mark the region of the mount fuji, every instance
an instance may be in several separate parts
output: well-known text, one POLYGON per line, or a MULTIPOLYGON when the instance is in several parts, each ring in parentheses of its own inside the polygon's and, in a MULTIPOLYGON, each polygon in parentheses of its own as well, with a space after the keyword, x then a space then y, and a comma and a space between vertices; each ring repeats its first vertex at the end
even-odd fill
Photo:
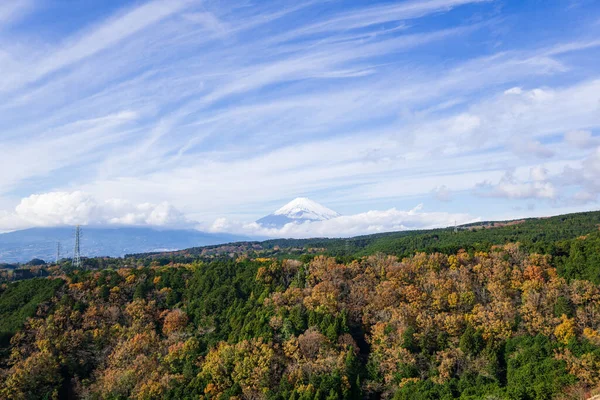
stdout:
POLYGON ((300 224, 308 221, 311 222, 329 220, 340 216, 340 214, 316 202, 304 197, 300 197, 293 200, 277 210, 273 213, 259 219, 256 222, 266 227, 275 228, 279 228, 289 223, 293 223, 300 224))

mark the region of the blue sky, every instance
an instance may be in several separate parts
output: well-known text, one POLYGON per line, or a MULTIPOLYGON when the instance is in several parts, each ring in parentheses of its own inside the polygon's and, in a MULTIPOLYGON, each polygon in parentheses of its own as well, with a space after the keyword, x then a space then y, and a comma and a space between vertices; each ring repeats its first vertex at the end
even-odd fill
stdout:
POLYGON ((493 0, 351 1, 91 1, 8 0, 0 5, 0 231, 73 223, 178 226, 263 234, 252 222, 297 196, 306 196, 346 215, 334 225, 304 227, 302 231, 266 232, 275 236, 340 235, 396 229, 442 226, 458 222, 546 215, 597 209, 600 184, 600 3, 596 1, 511 1, 493 0))

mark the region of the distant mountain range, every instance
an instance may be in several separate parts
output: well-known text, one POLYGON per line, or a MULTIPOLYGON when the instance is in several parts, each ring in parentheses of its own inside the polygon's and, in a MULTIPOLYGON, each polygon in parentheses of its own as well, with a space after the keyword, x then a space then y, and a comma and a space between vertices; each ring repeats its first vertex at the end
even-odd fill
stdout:
MULTIPOLYGON (((88 257, 107 256, 118 257, 126 254, 176 250, 192 247, 219 244, 249 239, 245 237, 228 234, 217 234, 207 233, 195 230, 163 230, 145 227, 112 227, 108 228, 90 227, 82 227, 81 248, 81 256, 88 257)), ((68 258, 73 256, 75 231, 73 227, 57 227, 53 228, 34 228, 0 234, 0 262, 13 263, 29 261, 34 258, 39 258, 49 262, 56 259, 57 242, 61 247, 61 257, 68 258)))
MULTIPOLYGON (((247 237, 224 233, 207 233, 196 230, 162 229, 147 227, 84 227, 81 242, 81 254, 85 257, 96 257, 100 256, 119 257, 128 254, 173 251, 195 247, 222 244, 252 239, 247 237)), ((60 244, 62 258, 69 258, 73 256, 75 227, 54 227, 52 228, 34 228, 0 234, 0 262, 9 263, 22 263, 37 258, 47 261, 55 261, 58 242, 60 244)), ((302 223, 328 220, 340 216, 337 212, 307 198, 301 197, 293 200, 272 213, 255 222, 270 228, 279 228, 289 223, 302 223)))
POLYGON ((266 227, 276 228, 280 228, 289 223, 299 223, 321 221, 332 219, 340 216, 340 214, 316 202, 304 197, 299 197, 288 203, 274 212, 256 221, 258 223, 266 227))

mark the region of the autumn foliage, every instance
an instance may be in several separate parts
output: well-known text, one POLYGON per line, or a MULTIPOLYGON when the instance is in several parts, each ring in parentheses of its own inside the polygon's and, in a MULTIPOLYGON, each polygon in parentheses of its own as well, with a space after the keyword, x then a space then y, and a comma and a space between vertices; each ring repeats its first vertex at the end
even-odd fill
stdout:
POLYGON ((317 256, 310 261, 240 258, 203 263, 80 272, 63 277, 67 281, 12 337, 0 371, 0 399, 48 398, 133 399, 190 398, 304 399, 365 398, 474 398, 549 399, 567 389, 588 392, 600 384, 600 287, 588 281, 560 277, 549 256, 527 253, 512 243, 485 251, 419 254, 401 260, 380 254, 344 263, 331 257, 317 256))

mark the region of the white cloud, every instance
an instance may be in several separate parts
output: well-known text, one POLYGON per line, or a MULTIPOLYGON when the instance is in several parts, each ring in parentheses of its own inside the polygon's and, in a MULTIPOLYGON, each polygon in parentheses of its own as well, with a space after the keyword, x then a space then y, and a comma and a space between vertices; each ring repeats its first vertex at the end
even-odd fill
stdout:
POLYGON ((535 182, 543 182, 547 180, 548 178, 548 169, 545 168, 541 166, 537 166, 532 168, 531 167, 530 174, 531 180, 535 182))
POLYGON ((575 193, 572 198, 573 203, 580 204, 584 204, 592 202, 595 202, 598 198, 598 193, 593 193, 586 190, 582 190, 575 193))
POLYGON ((5 212, 0 215, 0 232, 34 226, 55 226, 80 224, 85 225, 141 225, 179 227, 190 227, 194 222, 188 221, 182 213, 166 202, 155 204, 148 203, 136 204, 120 199, 109 199, 105 201, 99 201, 89 194, 79 191, 72 192, 52 192, 32 195, 21 200, 12 213, 5 212))
POLYGON ((512 144, 512 148, 515 153, 523 157, 530 158, 528 157, 543 158, 550 158, 554 156, 555 152, 551 149, 544 145, 540 141, 534 140, 517 140, 512 144))
POLYGON ((485 182, 478 185, 478 193, 484 196, 505 198, 512 199, 541 199, 552 200, 557 198, 558 193, 555 187, 551 182, 547 181, 547 171, 541 167, 533 167, 530 171, 530 179, 527 181, 523 181, 516 178, 512 172, 506 172, 497 184, 493 184, 485 182))
POLYGON ((591 151, 584 159, 581 163, 579 167, 573 167, 569 166, 565 167, 557 179, 565 188, 574 187, 578 189, 570 200, 575 203, 584 204, 596 201, 600 193, 600 145, 591 151))
POLYGON ((440 185, 435 188, 432 192, 435 198, 440 201, 447 202, 452 200, 452 193, 446 185, 440 185))
POLYGON ((576 148, 585 150, 600 145, 600 141, 592 135, 592 132, 588 130, 574 130, 566 133, 564 136, 565 141, 570 145, 576 148))
POLYGON ((522 168, 518 174, 511 172, 506 172, 496 185, 488 181, 477 184, 475 193, 483 196, 513 199, 532 199, 547 200, 557 206, 569 207, 573 205, 583 205, 598 201, 600 193, 600 146, 594 148, 580 161, 560 162, 553 165, 552 171, 541 165, 534 166, 529 169, 528 177, 524 176, 522 168))
POLYGON ((522 94, 523 91, 521 87, 514 87, 505 91, 504 94, 509 95, 518 95, 522 94))
POLYGON ((419 204, 413 209, 406 211, 393 208, 386 210, 374 210, 352 215, 345 215, 325 221, 307 222, 300 224, 290 223, 281 228, 266 228, 256 223, 243 223, 229 220, 225 218, 219 218, 204 229, 213 232, 223 232, 243 234, 253 236, 301 238, 314 237, 347 237, 366 234, 394 231, 436 228, 479 221, 480 219, 467 214, 442 212, 422 212, 423 205, 419 204))
POLYGON ((21 200, 15 209, 16 215, 26 221, 33 224, 43 226, 63 225, 86 224, 95 219, 98 212, 98 203, 89 195, 78 191, 73 193, 63 192, 54 192, 42 194, 35 194, 21 200))

